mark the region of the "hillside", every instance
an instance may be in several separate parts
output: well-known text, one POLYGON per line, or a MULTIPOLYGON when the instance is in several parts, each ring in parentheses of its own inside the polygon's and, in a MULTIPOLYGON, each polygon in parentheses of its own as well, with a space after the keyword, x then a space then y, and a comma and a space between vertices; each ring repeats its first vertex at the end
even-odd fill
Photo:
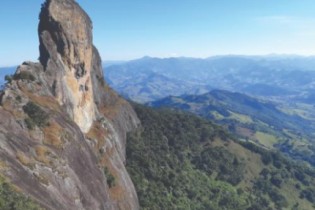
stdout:
POLYGON ((139 102, 145 102, 157 100, 172 95, 177 96, 185 94, 202 94, 214 89, 220 89, 244 93, 259 97, 265 97, 276 100, 285 101, 305 102, 314 104, 312 97, 315 74, 315 57, 287 56, 215 56, 205 59, 179 57, 181 58, 163 58, 165 59, 146 57, 140 59, 118 64, 110 65, 106 70, 105 76, 110 85, 121 94, 139 102), (159 77, 166 77, 165 81, 157 80, 147 81, 147 77, 152 74, 159 75, 159 77), (168 91, 172 88, 171 92, 168 91))
POLYGON ((164 109, 153 109, 135 104, 135 109, 142 123, 138 131, 129 135, 127 147, 127 168, 135 185, 139 197, 140 205, 143 210, 174 210, 179 209, 236 210, 293 209, 306 210, 315 208, 315 191, 314 187, 315 181, 315 172, 302 164, 292 162, 277 153, 267 151, 250 143, 236 141, 221 128, 201 118, 185 113, 164 109))
POLYGON ((315 163, 313 159, 314 151, 311 146, 313 137, 314 121, 305 119, 295 114, 288 114, 282 111, 273 103, 266 101, 257 99, 240 93, 218 90, 214 90, 210 92, 202 95, 186 95, 178 97, 168 97, 148 104, 155 107, 169 107, 191 112, 225 126, 228 130, 236 135, 241 139, 245 140, 249 140, 270 149, 276 147, 293 157, 300 159, 306 160, 314 165, 315 163), (301 144, 310 145, 299 148, 293 145, 303 145, 301 144))

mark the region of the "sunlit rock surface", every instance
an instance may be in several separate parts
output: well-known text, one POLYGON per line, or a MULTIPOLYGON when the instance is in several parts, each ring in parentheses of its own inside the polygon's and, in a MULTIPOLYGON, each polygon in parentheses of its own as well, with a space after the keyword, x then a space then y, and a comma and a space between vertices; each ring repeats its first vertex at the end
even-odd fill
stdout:
POLYGON ((38 30, 40 43, 40 63, 25 62, 18 67, 17 71, 1 93, 0 120, 0 172, 22 192, 41 205, 44 209, 61 209, 74 210, 85 209, 89 210, 106 209, 139 209, 137 196, 133 185, 124 165, 125 159, 126 133, 138 127, 139 121, 134 111, 128 103, 122 99, 104 83, 100 56, 92 43, 92 23, 88 16, 74 0, 47 0, 43 5, 40 15, 40 21, 38 30))

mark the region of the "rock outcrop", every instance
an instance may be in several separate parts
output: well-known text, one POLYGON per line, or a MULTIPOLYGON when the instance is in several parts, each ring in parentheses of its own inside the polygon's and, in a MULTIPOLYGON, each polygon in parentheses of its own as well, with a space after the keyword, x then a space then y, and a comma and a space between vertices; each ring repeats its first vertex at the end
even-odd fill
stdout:
POLYGON ((0 120, 0 171, 10 182, 45 209, 71 210, 126 209, 130 210, 139 209, 137 197, 133 184, 124 166, 125 158, 126 133, 138 127, 139 121, 131 106, 108 87, 104 81, 101 60, 96 48, 93 46, 92 23, 89 17, 74 0, 47 0, 42 6, 38 31, 40 43, 40 63, 24 62, 17 70, 1 93, 0 120))
POLYGON ((52 1, 47 1, 43 6, 40 16, 39 30, 40 46, 40 63, 44 66, 46 74, 49 79, 49 84, 53 90, 55 96, 60 104, 66 107, 69 114, 79 126, 83 132, 87 132, 95 119, 95 107, 93 97, 91 74, 93 63, 92 26, 92 22, 82 9, 73 1, 56 0, 52 1))

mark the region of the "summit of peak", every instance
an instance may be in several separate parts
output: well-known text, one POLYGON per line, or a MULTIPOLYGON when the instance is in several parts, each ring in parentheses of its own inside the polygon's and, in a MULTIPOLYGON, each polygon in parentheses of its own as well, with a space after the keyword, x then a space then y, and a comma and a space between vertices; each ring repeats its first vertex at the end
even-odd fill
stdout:
POLYGON ((74 0, 48 0, 43 4, 40 16, 40 21, 38 29, 40 42, 40 61, 45 67, 50 58, 55 59, 58 52, 62 57, 64 62, 69 65, 75 65, 82 64, 88 65, 89 61, 91 61, 92 41, 93 41, 92 34, 92 23, 89 17, 74 0))
POLYGON ((95 65, 100 59, 96 50, 93 46, 92 23, 89 17, 81 7, 73 0, 47 0, 42 6, 39 18, 40 18, 38 29, 40 44, 40 63, 44 66, 45 72, 51 84, 49 85, 54 88, 54 93, 60 104, 66 106, 69 114, 84 132, 88 131, 95 117, 94 90, 91 77, 92 72, 101 72, 103 68, 99 65, 95 65))

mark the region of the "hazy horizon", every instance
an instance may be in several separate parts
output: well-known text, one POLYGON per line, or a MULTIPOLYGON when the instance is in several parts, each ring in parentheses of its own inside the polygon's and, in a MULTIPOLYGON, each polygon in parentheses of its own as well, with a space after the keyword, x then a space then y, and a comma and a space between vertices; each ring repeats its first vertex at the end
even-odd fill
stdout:
MULTIPOLYGON (((177 58, 182 58, 201 59, 206 59, 218 57, 268 57, 273 58, 271 57, 288 58, 315 58, 315 54, 311 55, 291 54, 284 54, 270 53, 268 54, 255 54, 251 55, 241 54, 225 54, 211 55, 203 57, 182 56, 178 56, 160 57, 156 56, 146 55, 139 57, 124 60, 122 59, 112 60, 106 59, 102 59, 102 63, 108 63, 123 62, 127 62, 135 60, 139 60, 147 57, 148 58, 164 59, 177 58)), ((39 62, 38 60, 24 60, 17 64, 0 66, 0 68, 9 68, 16 67, 22 64, 24 61, 39 62)))
MULTIPOLYGON (((239 55, 293 54, 304 55, 315 55, 315 16, 314 12, 315 2, 311 0, 293 1, 295 0, 264 1, 236 0, 232 2, 227 0, 219 1, 202 0, 198 1, 184 0, 149 2, 143 0, 131 1, 122 0, 112 1, 108 0, 92 3, 81 0, 76 1, 87 11, 93 21, 94 43, 99 50, 103 60, 133 60, 148 55, 152 57, 199 57, 203 58, 216 55, 234 54, 239 55)), ((0 24, 5 30, 0 35, 1 44, 0 59, 0 66, 10 66, 19 64, 26 60, 36 61, 38 57, 38 37, 37 33, 38 17, 43 0, 35 0, 18 2, 5 1, 0 9, 0 24)))

